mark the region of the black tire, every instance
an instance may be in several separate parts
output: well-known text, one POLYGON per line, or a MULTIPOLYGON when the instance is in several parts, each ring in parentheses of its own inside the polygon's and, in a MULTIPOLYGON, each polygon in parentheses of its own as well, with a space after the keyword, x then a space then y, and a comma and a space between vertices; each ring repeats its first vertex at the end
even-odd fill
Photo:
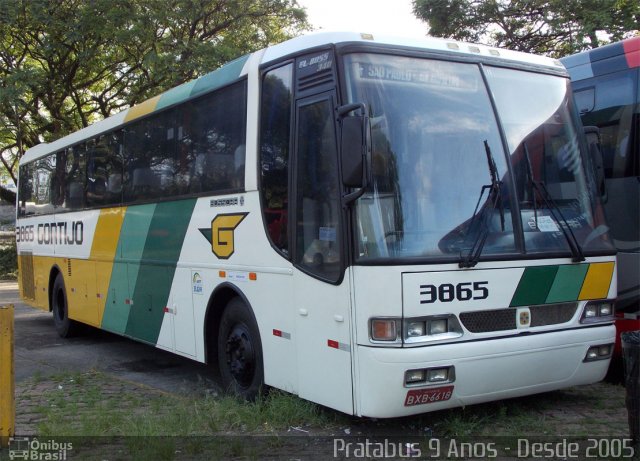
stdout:
POLYGON ((220 324, 218 338, 218 361, 223 388, 228 392, 249 401, 255 400, 264 390, 264 374, 262 350, 259 331, 252 312, 244 302, 238 298, 234 298, 227 305, 223 313, 220 324))
POLYGON ((77 323, 69 318, 68 313, 67 297, 62 274, 58 273, 54 282, 51 297, 51 305, 55 329, 58 333, 60 337, 67 338, 73 336, 77 333, 78 326, 77 323))

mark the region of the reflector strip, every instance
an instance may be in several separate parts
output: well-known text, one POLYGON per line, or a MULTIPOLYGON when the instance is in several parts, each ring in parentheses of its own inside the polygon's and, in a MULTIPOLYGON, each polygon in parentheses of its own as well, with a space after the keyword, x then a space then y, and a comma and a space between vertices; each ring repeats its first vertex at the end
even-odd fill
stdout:
POLYGON ((291 334, 286 332, 280 331, 282 330, 273 329, 273 335, 277 337, 281 337, 281 338, 290 340, 291 338, 291 334))
POLYGON ((333 340, 328 340, 327 345, 331 348, 338 349, 343 351, 350 352, 350 345, 333 340))

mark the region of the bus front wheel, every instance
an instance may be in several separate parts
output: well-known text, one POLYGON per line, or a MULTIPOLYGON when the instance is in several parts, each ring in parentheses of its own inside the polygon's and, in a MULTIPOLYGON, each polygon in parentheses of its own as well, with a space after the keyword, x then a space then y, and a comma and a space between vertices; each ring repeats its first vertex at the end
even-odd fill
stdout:
POLYGON ((262 392, 264 385, 264 375, 262 351, 258 327, 252 313, 246 304, 238 298, 234 298, 229 302, 224 311, 221 319, 218 337, 218 360, 222 383, 225 390, 247 400, 254 400, 262 392))
POLYGON ((68 308, 66 292, 62 274, 58 273, 54 282, 51 296, 52 310, 55 328, 59 335, 64 338, 70 337, 74 335, 77 329, 77 325, 75 321, 71 320, 68 315, 68 308))

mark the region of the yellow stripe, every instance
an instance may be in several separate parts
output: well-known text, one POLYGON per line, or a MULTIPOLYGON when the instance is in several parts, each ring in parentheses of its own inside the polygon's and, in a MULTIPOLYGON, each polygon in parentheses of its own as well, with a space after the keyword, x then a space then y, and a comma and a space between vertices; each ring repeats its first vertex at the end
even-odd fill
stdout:
POLYGON ((113 267, 113 262, 116 255, 120 233, 126 210, 126 206, 122 208, 118 208, 102 209, 97 224, 92 246, 90 259, 95 262, 96 285, 95 296, 97 309, 94 311, 96 316, 90 324, 100 325, 101 323, 106 301, 113 267))
POLYGON ((48 286, 51 269, 54 265, 58 265, 61 270, 65 267, 66 261, 65 259, 45 256, 33 256, 34 279, 35 291, 35 301, 28 301, 28 304, 34 307, 45 310, 49 310, 48 286))
POLYGON ((124 121, 127 122, 138 118, 148 114, 154 111, 161 96, 159 95, 130 108, 127 113, 124 121))
POLYGON ((586 276, 578 300, 598 299, 607 298, 614 270, 614 262, 609 262, 605 263, 591 263, 586 276))

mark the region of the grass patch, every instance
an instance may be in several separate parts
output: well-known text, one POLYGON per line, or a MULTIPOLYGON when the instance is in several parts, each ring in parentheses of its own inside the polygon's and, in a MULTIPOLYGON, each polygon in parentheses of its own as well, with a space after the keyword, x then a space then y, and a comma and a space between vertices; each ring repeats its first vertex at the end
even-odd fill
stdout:
POLYGON ((228 396, 221 397, 205 396, 190 397, 171 395, 118 380, 114 383, 113 379, 97 372, 56 375, 50 378, 51 386, 42 394, 44 402, 35 408, 42 418, 37 428, 38 433, 44 436, 65 435, 90 436, 94 435, 117 436, 206 436, 214 434, 273 434, 285 432, 292 427, 312 426, 316 428, 330 427, 346 417, 287 393, 273 390, 266 396, 252 403, 244 402, 228 396), (115 389, 109 399, 105 395, 105 388, 115 389))
MULTIPOLYGON (((112 459, 162 460, 185 459, 260 459, 263 452, 289 453, 291 439, 309 440, 308 436, 342 437, 346 435, 374 437, 413 436, 466 440, 470 437, 497 436, 600 436, 627 437, 626 411, 624 404, 624 387, 602 383, 527 397, 429 413, 412 417, 381 420, 351 417, 276 390, 252 403, 225 396, 169 394, 98 372, 61 374, 50 377, 37 376, 21 386, 18 397, 35 415, 35 428, 39 437, 85 436, 92 440, 97 436, 114 437, 107 450, 123 454, 112 459)), ((90 441, 87 456, 78 459, 104 459, 91 457, 102 449, 91 450, 90 441)))

